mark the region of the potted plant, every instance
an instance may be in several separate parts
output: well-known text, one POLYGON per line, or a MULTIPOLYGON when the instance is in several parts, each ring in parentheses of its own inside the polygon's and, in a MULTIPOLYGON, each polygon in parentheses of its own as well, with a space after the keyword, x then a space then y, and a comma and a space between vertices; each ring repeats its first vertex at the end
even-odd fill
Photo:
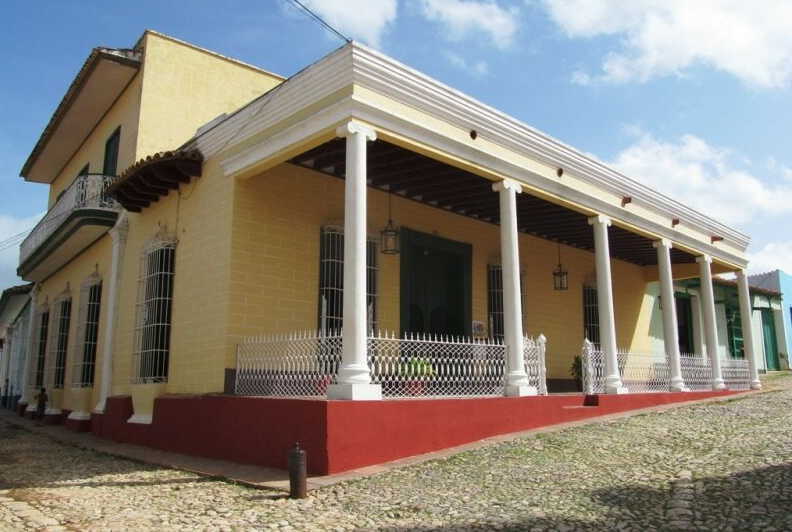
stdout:
POLYGON ((405 362, 400 368, 400 373, 408 396, 418 396, 423 395, 429 380, 435 375, 435 371, 430 362, 425 359, 419 357, 415 357, 405 362))
POLYGON ((579 393, 583 391, 582 381, 583 379, 583 373, 582 358, 580 355, 576 355, 573 359, 572 363, 569 370, 575 381, 576 389, 579 393))

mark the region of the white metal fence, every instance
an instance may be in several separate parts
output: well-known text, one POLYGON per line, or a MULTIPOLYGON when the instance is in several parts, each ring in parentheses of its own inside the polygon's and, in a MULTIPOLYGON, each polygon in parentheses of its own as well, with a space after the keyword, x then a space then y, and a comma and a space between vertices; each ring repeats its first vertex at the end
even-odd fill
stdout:
MULTIPOLYGON (((401 336, 379 331, 368 336, 368 361, 373 383, 381 385, 383 396, 393 398, 420 397, 468 397, 499 396, 503 394, 507 349, 501 340, 421 334, 408 334, 401 336)), ((328 334, 312 331, 278 336, 259 336, 244 339, 238 346, 235 393, 241 395, 325 397, 328 385, 334 382, 341 359, 341 337, 339 332, 328 334)), ((546 340, 541 336, 537 339, 525 338, 525 367, 531 384, 541 393, 546 393, 545 364, 546 340)))
POLYGON ((237 363, 235 389, 235 394, 242 395, 324 397, 328 386, 334 379, 341 360, 341 340, 340 331, 323 334, 312 331, 305 331, 291 334, 247 337, 237 346, 237 363))
POLYGON ((86 208, 95 209, 120 210, 120 206, 114 199, 105 193, 106 189, 111 185, 115 177, 96 174, 81 175, 66 189, 22 243, 20 247, 20 263, 25 261, 66 219, 74 210, 86 208))
MULTIPOLYGON (((617 356, 619 369, 622 381, 629 393, 666 392, 670 390, 670 369, 664 355, 658 355, 635 353, 620 349, 617 356)), ((588 394, 598 394, 605 393, 605 380, 606 374, 604 353, 590 342, 585 340, 582 352, 583 390, 588 394)), ((712 390, 712 371, 711 362, 708 357, 682 353, 680 357, 681 372, 685 386, 692 391, 705 391, 712 390)), ((720 361, 724 380, 729 390, 744 390, 750 388, 750 376, 747 360, 724 358, 720 361)))

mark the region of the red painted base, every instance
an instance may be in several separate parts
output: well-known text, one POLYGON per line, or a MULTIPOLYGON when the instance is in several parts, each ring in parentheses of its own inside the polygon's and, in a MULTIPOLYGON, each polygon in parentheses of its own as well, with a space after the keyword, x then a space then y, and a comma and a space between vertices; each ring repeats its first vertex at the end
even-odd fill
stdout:
POLYGON ((63 424, 64 419, 67 414, 60 413, 58 414, 45 414, 43 418, 43 423, 47 425, 52 425, 63 424))
POLYGON ((16 411, 19 416, 25 416, 25 411, 27 407, 27 403, 18 403, 16 407, 16 411))
POLYGON ((285 469, 287 465, 287 452, 297 441, 307 451, 309 472, 313 474, 330 474, 451 447, 498 435, 658 405, 731 395, 735 391, 584 396, 580 395, 469 399, 356 401, 336 401, 239 397, 220 395, 186 396, 164 396, 156 399, 152 425, 125 423, 133 413, 131 396, 108 397, 105 413, 92 415, 91 430, 95 435, 117 441, 149 446, 174 452, 285 469))
POLYGON ((70 419, 67 417, 63 423, 66 428, 72 431, 77 432, 91 432, 91 419, 81 420, 70 419))

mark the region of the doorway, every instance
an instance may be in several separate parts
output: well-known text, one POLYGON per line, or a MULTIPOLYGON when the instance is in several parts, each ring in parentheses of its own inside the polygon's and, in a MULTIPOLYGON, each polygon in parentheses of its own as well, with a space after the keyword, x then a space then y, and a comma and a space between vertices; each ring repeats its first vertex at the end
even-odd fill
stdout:
POLYGON ((780 369, 776 336, 774 314, 772 309, 761 308, 763 338, 767 371, 777 371, 780 369))
POLYGON ((471 335, 471 267, 472 245, 446 239, 433 235, 402 228, 401 273, 401 332, 458 335, 471 335))

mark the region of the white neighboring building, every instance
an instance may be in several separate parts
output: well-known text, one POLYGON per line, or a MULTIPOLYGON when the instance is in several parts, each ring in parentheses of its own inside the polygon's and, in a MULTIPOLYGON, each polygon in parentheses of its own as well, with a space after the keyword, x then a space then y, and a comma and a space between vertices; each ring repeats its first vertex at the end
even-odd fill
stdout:
POLYGON ((0 406, 7 408, 15 408, 22 389, 30 335, 29 323, 30 319, 30 296, 33 284, 26 284, 5 289, 0 297, 0 362, 0 406))

